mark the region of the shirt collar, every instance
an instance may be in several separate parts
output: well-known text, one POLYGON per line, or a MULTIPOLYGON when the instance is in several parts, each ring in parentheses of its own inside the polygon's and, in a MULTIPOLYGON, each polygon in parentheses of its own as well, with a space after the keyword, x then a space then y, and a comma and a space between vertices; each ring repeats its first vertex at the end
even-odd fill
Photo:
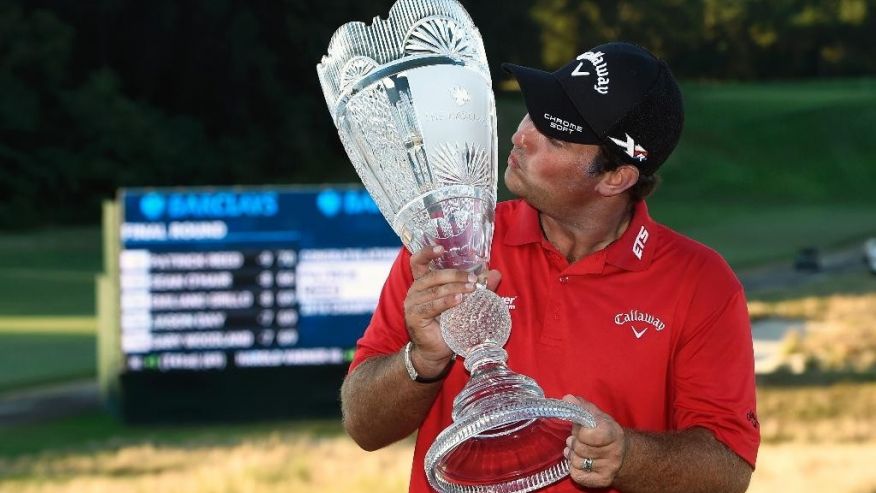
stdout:
POLYGON ((514 210, 508 233, 506 235, 504 241, 505 245, 518 246, 533 243, 541 243, 543 236, 539 220, 538 211, 522 199, 518 199, 518 206, 514 210))
POLYGON ((657 242, 657 229, 656 224, 650 216, 645 201, 641 201, 635 204, 633 216, 629 225, 621 237, 606 247, 606 262, 629 271, 640 271, 645 269, 650 265, 657 242))
MULTIPOLYGON (((593 256, 603 257, 605 262, 629 271, 638 271, 646 269, 651 263, 655 247, 657 230, 656 224, 650 216, 645 201, 641 201, 634 205, 633 216, 627 228, 620 238, 610 244, 605 248, 580 260, 576 264, 589 260, 593 262, 593 256)), ((547 242, 543 235, 539 221, 538 211, 521 199, 520 205, 515 209, 509 229, 504 240, 505 245, 517 246, 527 244, 547 242)))

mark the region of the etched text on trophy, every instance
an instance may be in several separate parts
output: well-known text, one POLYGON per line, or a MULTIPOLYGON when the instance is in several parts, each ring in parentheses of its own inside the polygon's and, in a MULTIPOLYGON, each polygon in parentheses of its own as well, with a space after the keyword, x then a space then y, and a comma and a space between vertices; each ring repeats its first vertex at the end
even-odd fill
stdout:
POLYGON ((485 114, 468 111, 436 111, 434 112, 428 112, 423 115, 426 121, 434 122, 439 121, 472 121, 480 123, 486 123, 485 114))

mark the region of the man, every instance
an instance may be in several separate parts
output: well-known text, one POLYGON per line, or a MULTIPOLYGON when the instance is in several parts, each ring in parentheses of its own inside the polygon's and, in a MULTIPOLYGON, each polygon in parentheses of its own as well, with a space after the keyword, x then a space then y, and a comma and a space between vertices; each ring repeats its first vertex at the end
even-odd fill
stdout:
MULTIPOLYGON (((644 200, 656 184, 655 172, 677 145, 684 119, 680 90, 667 66, 643 49, 627 43, 609 43, 590 49, 553 74, 512 64, 503 66, 519 81, 528 111, 515 132, 504 178, 509 190, 521 199, 498 204, 488 285, 508 302, 512 319, 512 332, 506 347, 510 369, 536 379, 548 397, 564 398, 595 414, 598 425, 592 429, 574 427, 565 452, 570 461, 570 476, 542 491, 579 491, 607 487, 615 491, 741 492, 747 488, 760 440, 755 408, 752 341, 743 288, 717 253, 651 220, 644 200)), ((437 434, 449 424, 452 401, 469 377, 442 340, 436 317, 474 289, 474 276, 455 270, 429 271, 428 262, 441 254, 440 248, 410 255, 403 250, 393 267, 372 321, 361 340, 341 395, 347 432, 367 451, 383 447, 418 429, 410 491, 430 491, 423 470, 423 457, 437 434)))

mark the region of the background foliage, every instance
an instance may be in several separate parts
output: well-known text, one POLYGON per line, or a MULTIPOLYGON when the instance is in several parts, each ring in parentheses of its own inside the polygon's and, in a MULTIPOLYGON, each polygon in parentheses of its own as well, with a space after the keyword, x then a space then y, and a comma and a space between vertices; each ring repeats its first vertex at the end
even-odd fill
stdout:
MULTIPOLYGON (((373 14, 389 12, 390 0, 347 0, 247 2, 240 0, 153 0, 146 2, 127 0, 0 0, 0 229, 63 223, 97 223, 100 202, 121 186, 144 186, 356 182, 328 116, 314 70, 334 30, 347 20, 369 21, 373 14)), ((623 1, 607 0, 508 0, 501 2, 467 0, 463 2, 482 31, 497 87, 504 87, 499 62, 510 61, 551 68, 561 65, 581 50, 607 40, 620 39, 641 43, 668 60, 677 75, 688 80, 754 80, 834 76, 853 77, 876 74, 871 35, 876 29, 876 0, 704 0, 623 1)), ((702 159, 690 152, 678 159, 702 159)), ((757 154, 749 165, 760 166, 757 154)))

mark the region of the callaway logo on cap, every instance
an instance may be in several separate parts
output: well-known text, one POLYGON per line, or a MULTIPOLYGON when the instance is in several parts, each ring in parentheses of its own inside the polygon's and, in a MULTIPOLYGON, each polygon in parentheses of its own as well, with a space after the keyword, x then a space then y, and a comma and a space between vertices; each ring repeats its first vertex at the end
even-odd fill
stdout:
POLYGON ((678 142, 683 124, 683 108, 680 90, 667 65, 645 49, 629 43, 614 42, 597 46, 580 54, 573 60, 553 73, 512 64, 502 64, 503 68, 515 76, 520 85, 529 114, 536 128, 544 134, 555 139, 584 144, 602 145, 623 162, 635 165, 645 174, 653 173, 667 158, 678 142))

